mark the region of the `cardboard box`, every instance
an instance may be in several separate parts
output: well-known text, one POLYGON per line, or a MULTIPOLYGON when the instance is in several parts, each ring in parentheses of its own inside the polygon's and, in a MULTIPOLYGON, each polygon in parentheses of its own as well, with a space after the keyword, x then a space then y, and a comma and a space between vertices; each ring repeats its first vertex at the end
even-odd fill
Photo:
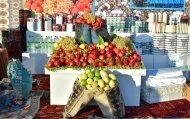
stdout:
POLYGON ((188 84, 185 84, 184 89, 184 94, 187 100, 190 101, 190 83, 186 83, 188 84))

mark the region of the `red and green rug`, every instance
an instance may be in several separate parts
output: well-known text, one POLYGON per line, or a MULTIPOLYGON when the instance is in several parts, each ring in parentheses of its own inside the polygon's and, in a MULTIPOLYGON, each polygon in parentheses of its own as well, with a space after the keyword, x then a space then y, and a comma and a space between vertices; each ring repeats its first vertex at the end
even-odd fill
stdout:
MULTIPOLYGON (((126 118, 141 118, 145 117, 162 118, 190 118, 190 102, 186 101, 188 100, 182 99, 184 100, 178 100, 165 102, 153 104, 148 104, 142 101, 141 102, 141 106, 135 107, 126 107, 126 118)), ((42 98, 39 112, 37 114, 35 119, 58 119, 62 118, 62 114, 64 107, 65 106, 60 106, 50 105, 50 99, 42 98)), ((85 119, 89 117, 87 116, 93 115, 102 116, 101 110, 97 107, 99 106, 87 106, 75 117, 72 119, 85 119)), ((45 90, 49 91, 50 82, 49 80, 49 76, 41 75, 37 75, 33 77, 41 81, 39 86, 36 86, 32 89, 36 90, 40 89, 41 90, 45 90)))

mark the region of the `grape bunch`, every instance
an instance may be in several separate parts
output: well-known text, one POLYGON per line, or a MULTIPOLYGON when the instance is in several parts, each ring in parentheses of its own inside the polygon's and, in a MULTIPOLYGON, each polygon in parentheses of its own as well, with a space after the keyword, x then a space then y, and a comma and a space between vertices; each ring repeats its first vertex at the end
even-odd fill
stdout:
POLYGON ((73 50, 78 47, 78 45, 75 39, 70 37, 63 37, 65 38, 61 38, 55 43, 54 48, 56 50, 60 48, 63 48, 65 50, 73 50))
POLYGON ((125 49, 127 45, 128 46, 131 48, 132 48, 132 43, 130 39, 125 37, 121 37, 117 36, 117 37, 113 39, 112 44, 113 44, 119 49, 125 49))

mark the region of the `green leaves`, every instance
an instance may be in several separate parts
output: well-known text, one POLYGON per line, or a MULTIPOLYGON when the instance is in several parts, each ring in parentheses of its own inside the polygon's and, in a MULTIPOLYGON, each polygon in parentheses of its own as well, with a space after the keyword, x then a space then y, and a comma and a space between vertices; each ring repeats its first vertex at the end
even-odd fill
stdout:
POLYGON ((100 36, 98 36, 98 43, 99 45, 103 45, 104 43, 104 39, 100 36))

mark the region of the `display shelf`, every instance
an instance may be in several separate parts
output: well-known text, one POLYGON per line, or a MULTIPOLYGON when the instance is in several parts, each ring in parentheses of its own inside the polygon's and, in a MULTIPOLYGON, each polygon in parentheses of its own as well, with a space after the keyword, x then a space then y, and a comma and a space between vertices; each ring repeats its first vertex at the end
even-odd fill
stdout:
MULTIPOLYGON (((69 97, 72 91, 73 85, 78 75, 84 73, 84 70, 72 70, 74 69, 59 70, 55 72, 50 71, 46 69, 45 70, 45 74, 49 74, 50 76, 50 89, 51 97, 50 95, 51 104, 54 105, 66 105, 69 97)), ((123 96, 124 100, 126 106, 139 106, 140 104, 140 94, 141 80, 141 76, 145 76, 146 74, 146 69, 111 69, 107 71, 110 72, 111 72, 116 75, 118 80, 120 89, 123 96)))

